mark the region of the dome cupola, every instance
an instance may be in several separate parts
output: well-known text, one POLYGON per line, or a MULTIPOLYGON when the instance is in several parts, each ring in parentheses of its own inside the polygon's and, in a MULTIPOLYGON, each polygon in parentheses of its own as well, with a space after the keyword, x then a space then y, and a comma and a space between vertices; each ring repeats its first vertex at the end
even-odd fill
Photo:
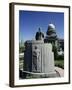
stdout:
POLYGON ((48 28, 46 34, 47 34, 46 38, 57 38, 56 32, 56 28, 54 24, 52 24, 52 23, 48 25, 48 28))
POLYGON ((48 27, 49 31, 50 29, 55 30, 55 25, 53 24, 49 24, 48 27))

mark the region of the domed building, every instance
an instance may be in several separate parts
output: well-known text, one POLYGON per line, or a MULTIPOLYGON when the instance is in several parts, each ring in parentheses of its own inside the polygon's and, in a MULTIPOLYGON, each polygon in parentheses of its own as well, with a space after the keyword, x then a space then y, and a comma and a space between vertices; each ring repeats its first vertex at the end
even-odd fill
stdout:
POLYGON ((58 48, 58 38, 56 33, 56 29, 54 24, 49 24, 48 27, 46 34, 46 36, 44 40, 45 43, 50 43, 58 48))
POLYGON ((46 33, 49 38, 54 37, 52 38, 56 38, 57 37, 55 27, 53 24, 49 24, 48 27, 47 32, 46 33))

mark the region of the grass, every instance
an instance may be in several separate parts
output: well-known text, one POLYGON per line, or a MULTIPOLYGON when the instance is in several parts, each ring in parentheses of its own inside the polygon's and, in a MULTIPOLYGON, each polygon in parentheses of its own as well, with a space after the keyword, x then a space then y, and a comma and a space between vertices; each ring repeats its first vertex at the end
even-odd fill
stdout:
POLYGON ((57 66, 64 69, 64 60, 55 60, 55 66, 57 66))

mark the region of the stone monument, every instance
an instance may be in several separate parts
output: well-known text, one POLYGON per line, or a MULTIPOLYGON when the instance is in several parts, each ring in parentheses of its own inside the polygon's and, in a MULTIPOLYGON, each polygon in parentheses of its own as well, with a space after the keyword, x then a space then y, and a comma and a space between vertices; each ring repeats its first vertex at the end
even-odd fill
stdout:
POLYGON ((31 40, 30 42, 30 40, 25 42, 25 48, 24 57, 24 61, 23 72, 25 72, 28 76, 28 74, 32 76, 33 77, 55 77, 56 73, 54 69, 55 68, 54 65, 54 53, 52 51, 52 44, 50 43, 44 43, 44 39, 43 41, 44 36, 42 32, 41 33, 40 29, 39 27, 39 32, 36 33, 36 40, 31 40))

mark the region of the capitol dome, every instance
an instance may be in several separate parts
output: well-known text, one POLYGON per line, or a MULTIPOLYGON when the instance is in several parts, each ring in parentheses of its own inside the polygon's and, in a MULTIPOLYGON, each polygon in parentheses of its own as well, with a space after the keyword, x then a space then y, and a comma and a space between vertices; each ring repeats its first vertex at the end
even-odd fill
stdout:
POLYGON ((46 34, 49 36, 47 37, 56 37, 57 36, 56 33, 56 29, 54 24, 49 24, 48 27, 46 34))
POLYGON ((48 30, 55 30, 55 25, 53 24, 49 24, 48 26, 48 30))

